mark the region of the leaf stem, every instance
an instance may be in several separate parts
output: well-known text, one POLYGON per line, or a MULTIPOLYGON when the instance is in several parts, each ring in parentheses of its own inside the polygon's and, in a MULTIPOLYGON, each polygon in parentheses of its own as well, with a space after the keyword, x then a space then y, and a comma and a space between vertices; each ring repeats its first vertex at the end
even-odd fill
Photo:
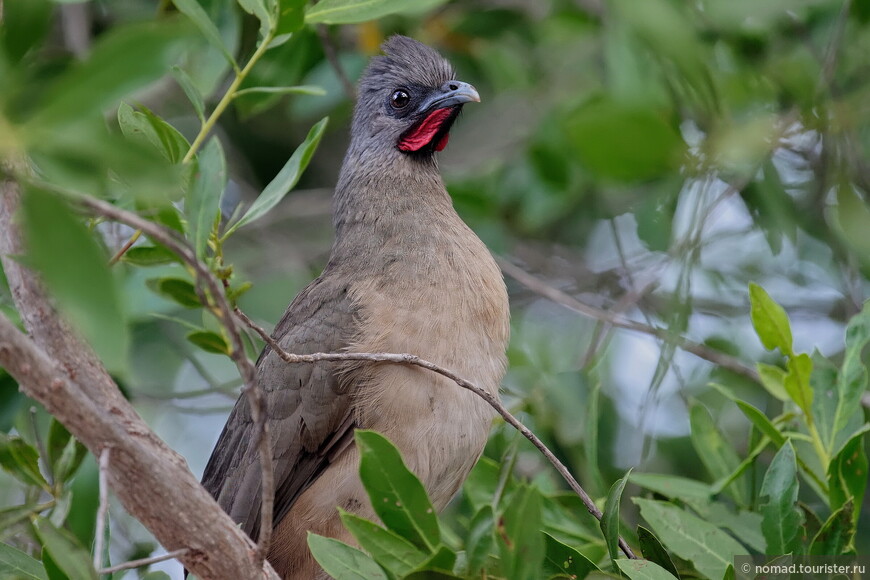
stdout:
POLYGON ((274 37, 274 30, 270 30, 264 37, 243 69, 235 74, 235 78, 202 126, 199 132, 181 162, 186 163, 191 161, 208 135, 214 127, 222 114, 235 97, 237 91, 254 66, 268 49, 269 45, 274 37))

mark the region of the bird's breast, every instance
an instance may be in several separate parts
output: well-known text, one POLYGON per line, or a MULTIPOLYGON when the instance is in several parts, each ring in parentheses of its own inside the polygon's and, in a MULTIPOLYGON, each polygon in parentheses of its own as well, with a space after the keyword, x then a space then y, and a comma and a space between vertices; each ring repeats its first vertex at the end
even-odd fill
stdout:
MULTIPOLYGON (((505 353, 509 332, 509 314, 507 296, 501 273, 484 244, 462 223, 415 247, 384 247, 382 274, 360 281, 352 291, 360 311, 359 330, 351 350, 358 352, 412 353, 448 369, 495 395, 505 371, 505 353)), ((422 368, 383 364, 362 369, 356 411, 361 425, 384 433, 399 447, 410 468, 423 480, 437 509, 447 504, 481 453, 485 444, 494 412, 482 398, 439 375, 422 368)))

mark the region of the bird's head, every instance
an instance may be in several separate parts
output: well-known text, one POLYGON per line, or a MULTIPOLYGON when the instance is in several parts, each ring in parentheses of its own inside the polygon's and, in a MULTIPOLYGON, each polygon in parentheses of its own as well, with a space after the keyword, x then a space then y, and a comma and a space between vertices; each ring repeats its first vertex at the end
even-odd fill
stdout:
POLYGON ((374 57, 360 80, 358 100, 354 116, 354 139, 362 139, 365 147, 394 151, 413 157, 431 157, 435 151, 440 151, 446 146, 449 132, 463 105, 468 102, 479 102, 480 97, 472 85, 457 80, 450 64, 433 49, 410 38, 396 35, 388 39, 382 46, 384 56, 374 57))

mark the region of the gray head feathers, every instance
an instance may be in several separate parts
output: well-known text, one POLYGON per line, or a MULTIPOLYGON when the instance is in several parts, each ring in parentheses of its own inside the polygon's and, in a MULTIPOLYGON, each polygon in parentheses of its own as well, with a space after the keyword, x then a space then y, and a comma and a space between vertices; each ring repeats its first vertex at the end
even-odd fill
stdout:
POLYGON ((454 78, 455 74, 451 65, 435 50, 411 38, 399 35, 393 35, 380 46, 385 55, 374 57, 361 78, 360 94, 373 90, 383 90, 386 86, 399 85, 417 85, 431 87, 436 87, 454 78))

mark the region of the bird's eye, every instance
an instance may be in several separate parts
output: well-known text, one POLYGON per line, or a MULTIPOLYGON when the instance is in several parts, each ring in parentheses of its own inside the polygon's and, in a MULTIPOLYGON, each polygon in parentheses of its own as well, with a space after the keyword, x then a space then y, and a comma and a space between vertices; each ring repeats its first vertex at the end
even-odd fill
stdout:
POLYGON ((399 89, 394 91, 391 96, 390 101, 391 106, 396 109, 400 109, 404 107, 409 103, 410 99, 410 95, 404 90, 399 89))

